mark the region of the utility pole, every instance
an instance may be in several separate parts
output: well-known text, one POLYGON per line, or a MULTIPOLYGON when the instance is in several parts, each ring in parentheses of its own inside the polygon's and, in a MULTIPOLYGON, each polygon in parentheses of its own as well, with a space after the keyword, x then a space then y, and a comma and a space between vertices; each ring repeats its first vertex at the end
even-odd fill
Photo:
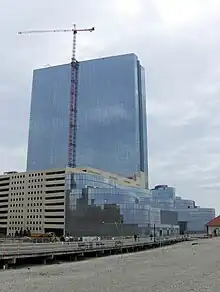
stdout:
POLYGON ((153 228, 153 232, 154 242, 156 242, 156 227, 154 223, 153 228))
POLYGON ((43 33, 66 32, 72 32, 73 38, 72 50, 71 65, 71 82, 69 102, 69 114, 68 135, 68 167, 76 167, 76 149, 77 127, 77 119, 78 85, 78 79, 79 63, 76 59, 76 36, 78 32, 92 32, 96 29, 94 27, 90 28, 87 28, 77 29, 75 24, 74 23, 73 28, 67 29, 62 29, 40 30, 34 30, 18 32, 18 34, 22 34, 43 33))

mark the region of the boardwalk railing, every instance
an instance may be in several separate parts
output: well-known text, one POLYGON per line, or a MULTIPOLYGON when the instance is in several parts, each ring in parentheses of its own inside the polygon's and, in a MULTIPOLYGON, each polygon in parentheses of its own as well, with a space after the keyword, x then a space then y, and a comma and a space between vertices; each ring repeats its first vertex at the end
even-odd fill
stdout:
MULTIPOLYGON (((107 240, 88 242, 65 242, 43 243, 0 243, 0 260, 10 258, 35 257, 49 255, 69 254, 74 253, 86 252, 90 251, 93 252, 102 250, 103 251, 118 248, 126 248, 153 244, 154 240, 147 238, 141 238, 135 242, 131 237, 131 239, 117 240, 107 240)), ((158 239, 154 241, 158 245, 159 243, 163 244, 167 241, 182 241, 182 237, 171 237, 169 238, 158 239)))

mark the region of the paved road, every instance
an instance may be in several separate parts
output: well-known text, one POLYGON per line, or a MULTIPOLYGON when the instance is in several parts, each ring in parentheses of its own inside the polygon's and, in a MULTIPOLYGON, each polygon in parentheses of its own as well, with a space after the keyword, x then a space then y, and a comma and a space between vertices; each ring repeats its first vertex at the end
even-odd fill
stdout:
POLYGON ((7 270, 0 273, 0 292, 48 292, 70 292, 74 291, 79 292, 83 292, 87 291, 92 292, 144 292, 191 292, 195 291, 202 292, 220 292, 220 258, 219 254, 220 246, 220 239, 210 239, 208 240, 199 240, 199 245, 192 245, 192 242, 186 242, 176 245, 147 251, 138 253, 120 255, 86 261, 49 266, 40 266, 32 267, 28 270, 27 268, 16 270, 7 270))

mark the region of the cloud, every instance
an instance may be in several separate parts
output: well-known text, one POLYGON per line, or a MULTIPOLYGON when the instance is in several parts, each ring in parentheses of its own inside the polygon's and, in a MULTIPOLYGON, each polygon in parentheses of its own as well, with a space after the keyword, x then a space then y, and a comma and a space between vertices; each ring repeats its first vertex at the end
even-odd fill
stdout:
POLYGON ((220 49, 219 32, 217 28, 220 24, 220 4, 218 0, 165 0, 104 0, 61 1, 55 0, 23 1, 2 0, 0 12, 1 23, 0 72, 0 129, 1 139, 0 143, 1 171, 12 169, 24 170, 25 166, 32 74, 32 70, 48 64, 54 65, 68 62, 71 54, 71 35, 67 33, 17 36, 16 32, 21 30, 70 27, 74 22, 83 27, 96 26, 95 33, 78 35, 77 55, 80 60, 97 57, 123 53, 134 52, 138 55, 146 70, 148 96, 147 96, 150 169, 150 184, 167 183, 175 186, 181 196, 197 200, 198 205, 215 206, 220 211, 219 193, 220 189, 218 176, 220 169, 220 141, 219 137, 220 129, 220 85, 219 81, 220 65, 219 53, 220 49))

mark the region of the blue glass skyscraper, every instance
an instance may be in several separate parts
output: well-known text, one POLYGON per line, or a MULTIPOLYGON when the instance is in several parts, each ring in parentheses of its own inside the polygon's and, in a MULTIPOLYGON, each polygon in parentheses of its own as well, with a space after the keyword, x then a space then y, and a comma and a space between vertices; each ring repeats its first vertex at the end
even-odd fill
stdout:
MULTIPOLYGON (((138 171, 145 172, 147 187, 148 175, 147 130, 146 109, 145 75, 144 70, 135 54, 127 54, 79 62, 79 91, 78 98, 76 162, 78 166, 85 165, 125 176, 130 176, 138 171)), ((66 167, 68 155, 68 106, 70 86, 70 64, 57 66, 34 70, 31 106, 27 162, 27 171, 35 170, 66 167)))

